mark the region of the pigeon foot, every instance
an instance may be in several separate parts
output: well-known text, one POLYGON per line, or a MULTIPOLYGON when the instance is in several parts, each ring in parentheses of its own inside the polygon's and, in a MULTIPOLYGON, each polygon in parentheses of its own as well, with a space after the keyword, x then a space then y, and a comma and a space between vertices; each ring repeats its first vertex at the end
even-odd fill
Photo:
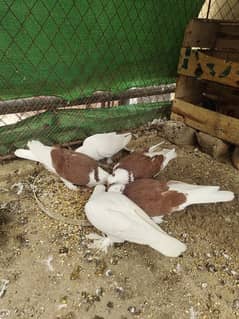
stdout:
POLYGON ((86 238, 94 241, 87 246, 92 249, 96 249, 98 251, 102 251, 105 253, 107 253, 109 247, 113 245, 114 242, 108 237, 104 236, 101 236, 97 234, 93 233, 92 233, 88 235, 87 234, 86 238))

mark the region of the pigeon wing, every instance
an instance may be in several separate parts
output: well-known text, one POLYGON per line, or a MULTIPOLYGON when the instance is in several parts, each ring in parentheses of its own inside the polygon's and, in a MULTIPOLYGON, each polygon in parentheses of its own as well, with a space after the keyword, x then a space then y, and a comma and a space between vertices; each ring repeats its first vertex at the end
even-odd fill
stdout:
POLYGON ((98 214, 94 214, 93 218, 89 218, 92 223, 100 230, 109 236, 119 239, 151 246, 165 255, 172 256, 177 256, 186 249, 185 245, 176 239, 170 236, 151 220, 145 212, 124 195, 117 193, 106 193, 103 195, 97 196, 94 201, 89 201, 86 206, 86 214, 88 209, 93 210, 98 210, 98 214), (103 214, 100 213, 101 207, 103 207, 103 214), (103 204, 107 202, 107 206, 103 204))

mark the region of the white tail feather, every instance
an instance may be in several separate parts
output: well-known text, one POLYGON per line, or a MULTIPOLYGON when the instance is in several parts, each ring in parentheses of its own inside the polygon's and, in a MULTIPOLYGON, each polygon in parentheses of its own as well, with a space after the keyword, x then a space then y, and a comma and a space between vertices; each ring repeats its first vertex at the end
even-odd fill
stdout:
POLYGON ((55 172, 55 169, 53 168, 51 154, 52 147, 44 145, 40 141, 32 140, 33 141, 29 141, 28 144, 27 143, 29 149, 35 158, 49 170, 53 172, 55 172))
POLYGON ((176 182, 170 181, 167 185, 169 186, 169 190, 173 190, 184 193, 185 194, 187 198, 186 202, 179 207, 179 210, 183 209, 188 206, 194 204, 204 204, 208 203, 225 202, 230 201, 234 199, 234 193, 229 191, 220 191, 218 186, 211 186, 195 185, 185 184, 187 183, 176 182))
POLYGON ((170 189, 181 192, 187 192, 192 190, 196 190, 203 189, 209 191, 215 190, 213 191, 219 190, 220 187, 218 186, 210 186, 204 185, 190 184, 178 181, 170 180, 167 184, 170 188, 170 189))
POLYGON ((48 146, 46 146, 40 142, 35 140, 32 140, 27 143, 29 150, 22 149, 18 149, 14 152, 16 156, 21 158, 30 160, 37 161, 44 165, 47 169, 55 173, 55 170, 52 164, 51 153, 52 148, 48 146))
POLYGON ((154 241, 148 244, 149 246, 158 251, 164 255, 170 257, 177 257, 183 253, 186 249, 186 245, 178 240, 172 237, 167 235, 168 234, 158 232, 157 241, 154 241))
POLYGON ((30 150, 20 149, 18 149, 14 152, 17 157, 30 160, 34 161, 38 161, 35 156, 34 156, 30 150))
POLYGON ((155 149, 157 149, 160 145, 164 144, 164 141, 163 141, 159 143, 150 147, 148 150, 149 153, 151 153, 155 151, 155 149))
POLYGON ((165 158, 162 164, 162 169, 164 169, 172 159, 176 158, 177 156, 175 149, 170 149, 172 150, 167 149, 163 149, 160 153, 159 151, 160 155, 164 155, 165 158))
POLYGON ((126 134, 121 134, 123 135, 125 139, 124 140, 124 146, 125 148, 128 143, 129 145, 129 141, 130 142, 132 138, 132 134, 130 133, 124 133, 126 134))

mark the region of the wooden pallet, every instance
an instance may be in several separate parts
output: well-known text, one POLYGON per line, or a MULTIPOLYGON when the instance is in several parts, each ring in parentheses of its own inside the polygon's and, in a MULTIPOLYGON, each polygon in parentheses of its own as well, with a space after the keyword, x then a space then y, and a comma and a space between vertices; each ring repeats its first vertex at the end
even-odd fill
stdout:
POLYGON ((175 96, 173 103, 171 118, 183 121, 189 126, 232 143, 239 145, 239 22, 197 19, 193 19, 186 29, 178 65, 178 77, 175 96))

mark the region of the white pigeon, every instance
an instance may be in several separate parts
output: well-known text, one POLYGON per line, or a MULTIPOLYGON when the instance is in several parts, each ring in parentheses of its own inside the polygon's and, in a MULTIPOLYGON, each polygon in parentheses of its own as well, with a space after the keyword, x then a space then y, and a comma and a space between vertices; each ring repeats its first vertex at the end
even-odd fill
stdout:
POLYGON ((74 185, 92 187, 98 184, 102 184, 106 183, 109 173, 105 171, 99 166, 97 161, 84 154, 74 152, 63 148, 46 146, 39 141, 32 140, 34 141, 29 141, 27 145, 29 149, 18 149, 14 152, 16 156, 22 158, 40 162, 45 168, 59 176, 60 178, 69 189, 74 190, 79 189, 74 185))
POLYGON ((83 143, 83 145, 75 150, 77 152, 81 152, 79 153, 85 154, 96 160, 100 160, 106 158, 107 158, 110 163, 110 161, 112 156, 119 152, 121 150, 125 148, 127 144, 131 141, 132 135, 133 134, 129 133, 118 134, 115 132, 112 132, 108 133, 96 134, 86 138, 83 143))
POLYGON ((97 185, 87 204, 85 206, 86 215, 88 219, 96 228, 104 233, 108 237, 104 237, 94 234, 88 235, 88 238, 94 240, 92 247, 106 252, 109 246, 113 245, 115 243, 121 243, 125 241, 133 242, 139 244, 147 245, 158 251, 166 256, 173 257, 177 257, 187 249, 185 244, 170 236, 165 232, 140 208, 123 194, 115 192, 106 192, 104 185, 97 185))

